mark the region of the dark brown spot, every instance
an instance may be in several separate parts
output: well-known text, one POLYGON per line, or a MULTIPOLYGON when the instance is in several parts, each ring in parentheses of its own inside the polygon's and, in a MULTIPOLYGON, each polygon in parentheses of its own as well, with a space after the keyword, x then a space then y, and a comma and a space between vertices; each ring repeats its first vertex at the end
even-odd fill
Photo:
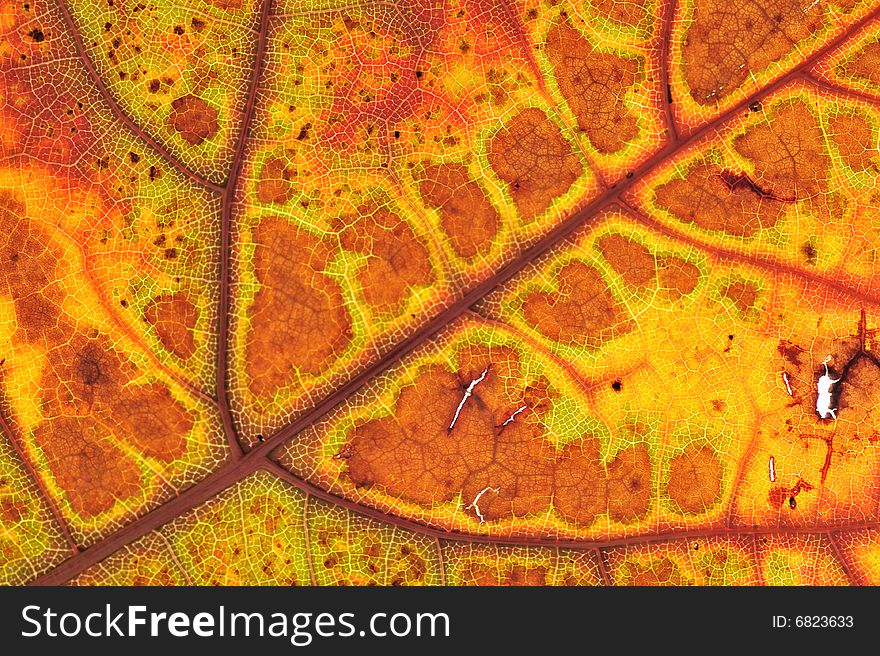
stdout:
POLYGON ((171 126, 177 131, 186 142, 192 145, 200 145, 206 140, 213 138, 218 132, 218 111, 204 100, 193 95, 189 94, 176 99, 171 103, 172 111, 169 118, 171 126))

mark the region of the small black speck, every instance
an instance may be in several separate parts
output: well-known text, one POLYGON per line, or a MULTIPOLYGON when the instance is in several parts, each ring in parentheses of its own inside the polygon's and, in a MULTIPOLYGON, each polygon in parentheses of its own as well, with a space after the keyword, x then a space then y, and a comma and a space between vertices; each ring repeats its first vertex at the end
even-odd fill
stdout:
POLYGON ((796 500, 794 496, 789 497, 789 506, 792 510, 796 509, 797 505, 797 504, 796 500))
POLYGON ((753 101, 749 106, 749 110, 752 112, 757 112, 761 110, 762 106, 760 102, 758 101, 753 101))
POLYGON ((728 336, 728 340, 731 341, 735 340, 734 339, 734 335, 733 334, 729 334, 728 336))
POLYGON ((815 264, 817 260, 818 253, 815 247, 812 243, 808 242, 802 246, 802 252, 804 256, 805 260, 808 264, 815 264))
POLYGON ((423 72, 421 70, 417 70, 415 73, 416 77, 420 80, 423 76, 423 72))
POLYGON ((398 131, 394 131, 394 136, 395 138, 399 138, 400 136, 400 132, 398 131))
POLYGON ((634 172, 632 171, 628 171, 626 174, 626 178, 629 179, 633 177, 634 176, 634 172))
POLYGON ((622 382, 619 380, 615 380, 611 385, 612 389, 616 392, 620 392, 622 388, 622 382))
POLYGON ((127 300, 123 299, 120 301, 120 305, 124 308, 128 308, 128 304, 127 300))
POLYGON ((41 42, 45 40, 45 36, 43 32, 38 28, 34 28, 28 35, 36 42, 41 42))
POLYGON ((140 156, 136 153, 130 151, 129 154, 129 158, 131 162, 135 164, 139 162, 140 160, 140 156))
POLYGON ((184 33, 184 29, 183 27, 178 25, 173 28, 173 30, 174 34, 179 35, 183 35, 184 33))

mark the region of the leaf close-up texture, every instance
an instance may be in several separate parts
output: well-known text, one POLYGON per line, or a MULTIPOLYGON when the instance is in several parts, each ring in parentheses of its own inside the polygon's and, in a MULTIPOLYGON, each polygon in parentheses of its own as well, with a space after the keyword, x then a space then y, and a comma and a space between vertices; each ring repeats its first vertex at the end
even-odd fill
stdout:
POLYGON ((0 584, 101 585, 879 585, 880 571, 880 7, 875 0, 496 0, 0 0, 0 584))

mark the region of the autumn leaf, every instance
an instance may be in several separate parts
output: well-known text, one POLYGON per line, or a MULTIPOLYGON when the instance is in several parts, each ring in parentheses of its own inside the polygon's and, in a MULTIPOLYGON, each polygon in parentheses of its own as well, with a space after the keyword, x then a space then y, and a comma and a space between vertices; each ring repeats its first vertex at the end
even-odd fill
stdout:
POLYGON ((880 206, 880 8, 867 0, 748 0, 735 7, 713 0, 653 1, 424 0, 361 4, 283 0, 15 0, 0 12, 0 583, 155 585, 712 585, 880 583, 880 389, 878 264, 880 206))

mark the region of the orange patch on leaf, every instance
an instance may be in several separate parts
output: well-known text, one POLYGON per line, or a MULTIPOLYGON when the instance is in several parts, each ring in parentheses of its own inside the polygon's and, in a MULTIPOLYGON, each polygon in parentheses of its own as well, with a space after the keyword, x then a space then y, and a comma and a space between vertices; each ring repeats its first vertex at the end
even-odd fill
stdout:
POLYGON ((561 515, 579 524, 590 525, 597 516, 605 512, 607 508, 607 482, 599 451, 599 441, 595 437, 585 436, 581 441, 565 445, 556 464, 554 505, 561 515))
POLYGON ((863 114, 839 114, 829 119, 829 124, 831 131, 831 139, 838 149, 841 156, 848 166, 857 171, 862 171, 873 165, 876 171, 878 151, 873 127, 863 114))
POLYGON ((777 200, 792 202, 814 197, 826 190, 830 162, 826 150, 822 131, 816 118, 804 103, 798 100, 779 109, 771 123, 758 125, 736 139, 734 146, 739 153, 753 162, 757 178, 756 185, 765 193, 777 200))
POLYGON ((875 41, 865 46, 857 55, 844 66, 844 70, 847 75, 867 80, 875 84, 880 84, 880 41, 875 41))
POLYGON ((652 494, 651 481, 651 465, 648 449, 644 446, 636 446, 620 452, 607 468, 607 504, 611 518, 617 521, 627 523, 640 519, 648 510, 652 494))
POLYGON ((625 566, 626 570, 623 585, 634 586, 678 586, 684 584, 684 579, 680 574, 678 566, 668 557, 654 558, 650 563, 627 562, 625 566))
POLYGON ((596 8, 600 15, 609 17, 613 21, 631 27, 639 27, 648 17, 647 0, 591 0, 591 4, 596 8))
POLYGON ((665 257, 660 260, 658 275, 660 282, 660 286, 673 301, 693 292, 700 280, 700 271, 698 267, 677 257, 665 257))
POLYGON ((169 463, 186 452, 186 437, 193 425, 190 415, 171 395, 167 387, 161 384, 134 385, 130 382, 138 372, 114 350, 105 337, 90 338, 80 333, 71 333, 69 340, 49 352, 49 367, 44 372, 41 384, 44 402, 52 409, 64 415, 88 416, 112 430, 114 435, 127 439, 145 454, 169 463))
POLYGON ((294 173, 284 160, 277 158, 271 158, 264 164, 256 184, 257 198, 262 203, 272 203, 282 205, 288 202, 294 195, 293 185, 291 181, 294 173))
POLYGON ((518 209, 525 220, 533 219, 545 211, 556 197, 564 195, 583 172, 583 167, 559 129, 539 108, 528 108, 516 115, 503 129, 496 133, 489 144, 488 159, 491 167, 500 178, 509 184, 508 188, 518 209))
POLYGON ((649 456, 644 446, 625 450, 609 465, 607 477, 598 456, 598 441, 586 436, 581 444, 558 451, 548 439, 540 418, 550 411, 556 394, 542 378, 524 388, 518 353, 510 348, 477 345, 460 350, 456 374, 436 364, 425 368, 413 383, 401 389, 392 414, 354 427, 345 448, 348 477, 357 486, 380 486, 386 494, 425 506, 449 502, 460 495, 466 513, 482 522, 538 514, 554 503, 560 512, 574 521, 588 524, 608 508, 614 519, 627 522, 645 514, 651 496, 649 456), (527 411, 513 414, 525 405, 527 411))
POLYGON ((667 487, 667 493, 674 504, 683 512, 694 514, 704 513, 720 498, 723 469, 718 457, 709 446, 689 446, 685 451, 672 459, 667 487))
POLYGON ((159 296, 153 299, 145 308, 144 315, 147 322, 154 327, 159 338, 164 347, 181 359, 188 359, 195 351, 195 345, 193 333, 196 324, 198 312, 194 304, 184 292, 159 296))
POLYGON ((402 218, 386 209, 361 207, 358 215, 351 224, 344 227, 344 220, 337 222, 333 229, 341 231, 340 240, 344 248, 369 257, 368 261, 359 268, 357 276, 365 301, 378 312, 396 311, 412 287, 429 285, 434 278, 427 250, 418 239, 412 229, 402 218))
POLYGON ((298 370, 313 375, 320 375, 331 360, 347 348, 352 337, 352 321, 344 302, 340 285, 323 271, 333 255, 330 248, 320 239, 280 218, 266 218, 254 228, 256 274, 260 284, 251 312, 250 338, 246 353, 246 365, 252 392, 257 395, 269 395, 294 381, 298 370))
POLYGON ((442 227, 449 236, 455 251, 460 257, 471 258, 489 248, 498 231, 500 220, 498 213, 480 186, 470 178, 465 167, 459 163, 427 166, 418 190, 427 204, 439 208, 442 227))
POLYGON ((717 0, 696 0, 693 11, 695 20, 687 31, 682 51, 685 78, 692 98, 701 105, 708 105, 718 102, 733 92, 752 74, 761 72, 790 53, 799 43, 824 27, 824 13, 822 5, 811 11, 804 11, 804 4, 799 0, 754 0, 733 10, 728 3, 717 0))
POLYGON ((573 262, 566 265, 559 271, 560 291, 551 293, 536 291, 530 292, 523 302, 523 311, 526 321, 542 334, 558 342, 596 347, 610 337, 613 329, 621 332, 627 330, 628 317, 612 295, 601 275, 596 269, 581 262, 573 262))
POLYGON ((639 133, 636 117, 624 103, 625 94, 635 82, 639 69, 639 63, 636 59, 595 51, 590 43, 566 20, 553 27, 547 36, 546 51, 552 65, 561 93, 577 118, 579 129, 585 132, 595 148, 601 153, 612 153, 620 150, 639 133))
POLYGON ((24 207, 7 197, 1 197, 0 202, 0 293, 12 297, 18 326, 16 334, 29 344, 44 339, 51 343, 61 342, 65 333, 60 324, 60 307, 65 294, 57 282, 56 268, 61 255, 55 247, 48 244, 45 236, 26 217, 24 207))
POLYGON ((86 417, 58 417, 42 423, 35 431, 34 438, 46 456, 48 465, 57 483, 63 490, 74 512, 85 517, 93 517, 111 508, 118 499, 126 499, 138 493, 140 486, 140 473, 135 465, 114 443, 112 435, 93 419, 86 417))
POLYGON ((640 243, 618 234, 611 234, 600 239, 598 245, 603 256, 620 276, 627 285, 638 288, 642 288, 653 285, 656 280, 657 272, 656 261, 650 250, 640 243))
POLYGON ((171 102, 171 113, 169 119, 170 124, 181 136, 186 142, 192 145, 199 145, 215 136, 218 130, 218 110, 205 101, 189 93, 171 102))
POLYGON ((124 439, 146 455, 169 463, 185 453, 187 436, 193 425, 191 415, 172 397, 168 388, 161 383, 131 384, 140 375, 136 368, 113 349, 108 338, 95 331, 90 337, 80 332, 61 308, 65 292, 58 283, 60 253, 49 238, 24 216, 23 209, 6 199, 0 217, 0 291, 12 297, 17 327, 15 339, 47 348, 47 362, 40 381, 40 407, 49 419, 39 424, 34 433, 38 445, 43 449, 53 475, 75 510, 92 517, 110 508, 116 500, 126 499, 139 491, 140 473, 133 460, 114 444, 124 439))
POLYGON ((27 510, 25 503, 20 500, 4 499, 0 499, 0 517, 6 525, 12 525, 16 524, 22 520, 27 510))
POLYGON ((732 300, 740 313, 746 314, 753 308, 758 297, 758 290, 751 284, 741 281, 737 281, 724 286, 721 290, 721 295, 732 300))
POLYGON ((773 226, 779 218, 782 206, 779 201, 769 198, 753 185, 738 182, 744 178, 733 177, 718 165, 699 163, 692 166, 684 177, 673 179, 656 189, 656 203, 681 221, 694 224, 706 230, 727 232, 732 235, 747 237, 753 236, 759 229, 773 226))
MULTIPOLYGON (((533 403, 536 409, 518 415, 505 425, 504 421, 536 391, 522 388, 518 353, 510 349, 475 346, 460 352, 457 374, 437 365, 426 368, 413 385, 405 387, 400 393, 392 416, 372 421, 355 428, 350 439, 349 476, 356 485, 381 485, 387 493, 424 505, 447 502, 461 494, 470 516, 491 520, 540 512, 551 502, 553 479, 553 449, 537 419, 549 409, 549 403, 533 403), (468 385, 481 377, 481 381, 473 387, 472 395, 460 406, 468 385)), ((544 388, 537 396, 547 396, 544 388)))
POLYGON ((482 586, 547 586, 547 568, 543 566, 531 566, 527 565, 501 562, 494 566, 480 561, 469 561, 462 569, 461 576, 465 585, 482 586))

